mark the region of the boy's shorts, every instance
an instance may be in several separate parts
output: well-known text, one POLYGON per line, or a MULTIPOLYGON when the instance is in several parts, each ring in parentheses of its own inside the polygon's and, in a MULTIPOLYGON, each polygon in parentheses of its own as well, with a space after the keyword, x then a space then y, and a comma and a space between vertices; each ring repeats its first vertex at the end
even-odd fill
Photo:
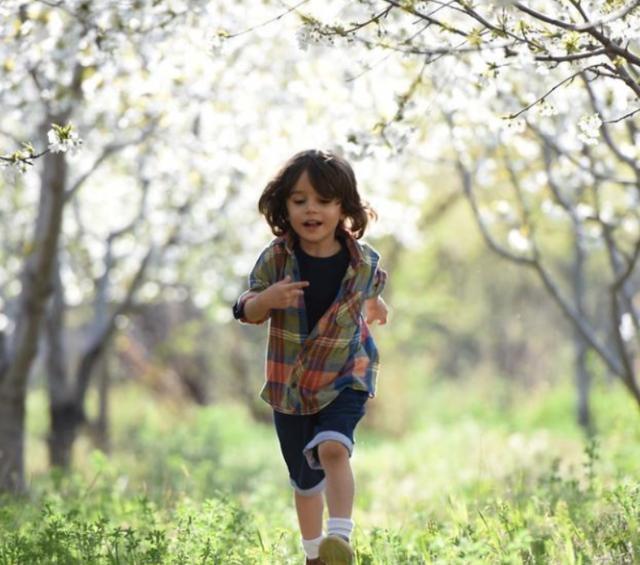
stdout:
POLYGON ((365 413, 365 407, 368 397, 368 392, 345 387, 330 404, 317 413, 309 415, 289 415, 274 411, 274 421, 282 453, 289 471, 290 483, 299 494, 310 496, 323 491, 325 474, 318 457, 318 447, 320 443, 329 440, 337 441, 346 447, 351 458, 355 441, 354 434, 356 426, 365 413))

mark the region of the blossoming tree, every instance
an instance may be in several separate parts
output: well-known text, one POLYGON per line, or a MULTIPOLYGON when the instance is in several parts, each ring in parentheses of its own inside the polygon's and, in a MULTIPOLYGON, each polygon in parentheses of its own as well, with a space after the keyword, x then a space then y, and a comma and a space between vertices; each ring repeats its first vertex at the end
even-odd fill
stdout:
MULTIPOLYGON (((397 94, 397 107, 380 118, 375 129, 382 142, 453 166, 478 226, 489 247, 504 258, 533 270, 574 328, 580 423, 589 428, 587 351, 593 351, 611 373, 617 375, 640 406, 640 393, 636 365, 640 340, 640 319, 635 299, 639 283, 636 269, 640 251, 638 204, 640 200, 640 138, 637 117, 640 112, 640 1, 548 1, 529 3, 510 1, 476 3, 463 0, 443 2, 400 0, 367 0, 345 6, 336 18, 324 20, 300 8, 299 42, 303 49, 335 47, 395 58, 407 69, 407 86, 397 94), (557 249, 558 236, 564 243, 557 249)), ((358 139, 365 145, 374 141, 365 131, 358 139)), ((376 63, 362 65, 364 73, 376 63)))
MULTIPOLYGON (((66 465, 77 427, 83 421, 83 402, 92 372, 112 337, 118 321, 150 276, 150 266, 174 261, 181 246, 196 246, 185 234, 196 232, 204 242, 208 230, 194 227, 190 214, 196 201, 203 212, 217 210, 224 201, 204 202, 205 187, 213 195, 216 184, 205 182, 211 168, 220 165, 219 159, 205 160, 194 123, 200 101, 217 77, 203 73, 204 82, 184 82, 176 66, 185 53, 168 42, 180 27, 206 13, 206 2, 153 3, 63 2, 39 3, 5 2, 0 6, 0 55, 7 73, 0 86, 3 144, 21 148, 0 154, 6 184, 14 196, 3 203, 3 222, 12 215, 12 226, 3 242, 4 267, 2 275, 0 327, 0 490, 24 490, 24 428, 26 385, 46 315, 51 427, 49 442, 52 463, 66 465), (94 316, 87 325, 87 341, 73 379, 69 379, 64 342, 65 293, 73 293, 73 303, 93 301, 94 316), (98 209, 92 194, 107 187, 116 196, 98 209), (174 98, 184 101, 180 114, 166 100, 174 98), (26 211, 28 202, 38 211, 35 221, 26 211), (182 135, 182 145, 177 151, 170 139, 182 135), (170 156, 183 159, 180 166, 170 167, 170 156), (48 148, 36 150, 39 140, 49 140, 48 148), (83 150, 68 157, 82 145, 78 131, 84 139, 83 150), (83 258, 70 259, 80 248, 83 258), (176 181, 182 175, 189 183, 176 181), (165 166, 148 166, 163 161, 165 166), (92 191, 80 189, 91 184, 92 191)), ((194 65, 210 60, 208 34, 203 31, 180 43, 185 50, 200 42, 190 62, 194 65)))

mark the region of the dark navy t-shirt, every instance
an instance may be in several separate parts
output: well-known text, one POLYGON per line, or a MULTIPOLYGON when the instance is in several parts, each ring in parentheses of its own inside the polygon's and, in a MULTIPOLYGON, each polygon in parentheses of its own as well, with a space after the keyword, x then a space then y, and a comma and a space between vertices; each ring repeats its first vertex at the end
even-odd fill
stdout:
POLYGON ((318 321, 335 300, 350 260, 348 248, 342 239, 338 239, 342 249, 334 255, 327 257, 315 257, 307 254, 300 246, 298 241, 293 248, 299 265, 301 280, 311 283, 304 289, 305 306, 307 315, 308 333, 312 330, 318 321))

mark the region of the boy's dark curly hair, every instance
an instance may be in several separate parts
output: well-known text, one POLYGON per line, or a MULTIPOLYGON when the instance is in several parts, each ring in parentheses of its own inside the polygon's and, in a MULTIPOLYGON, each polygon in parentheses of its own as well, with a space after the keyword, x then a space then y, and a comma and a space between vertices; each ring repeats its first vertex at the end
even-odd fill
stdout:
POLYGON ((348 230, 357 240, 363 236, 369 219, 377 219, 377 214, 367 203, 362 201, 358 193, 355 175, 351 166, 344 158, 330 151, 312 149, 299 152, 289 159, 275 176, 266 186, 259 200, 258 209, 265 217, 274 235, 281 236, 290 229, 287 213, 286 201, 301 174, 306 170, 311 183, 318 194, 327 199, 336 199, 340 201, 345 220, 340 222, 337 229, 348 230))

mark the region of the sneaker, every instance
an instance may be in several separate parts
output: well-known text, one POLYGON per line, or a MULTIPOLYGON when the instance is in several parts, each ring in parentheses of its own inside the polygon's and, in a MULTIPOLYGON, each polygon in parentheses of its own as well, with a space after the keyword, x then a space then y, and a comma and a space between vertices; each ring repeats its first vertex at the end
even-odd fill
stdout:
POLYGON ((329 535, 322 540, 319 549, 319 559, 327 565, 351 565, 354 557, 354 553, 349 541, 342 537, 337 535, 329 535))

